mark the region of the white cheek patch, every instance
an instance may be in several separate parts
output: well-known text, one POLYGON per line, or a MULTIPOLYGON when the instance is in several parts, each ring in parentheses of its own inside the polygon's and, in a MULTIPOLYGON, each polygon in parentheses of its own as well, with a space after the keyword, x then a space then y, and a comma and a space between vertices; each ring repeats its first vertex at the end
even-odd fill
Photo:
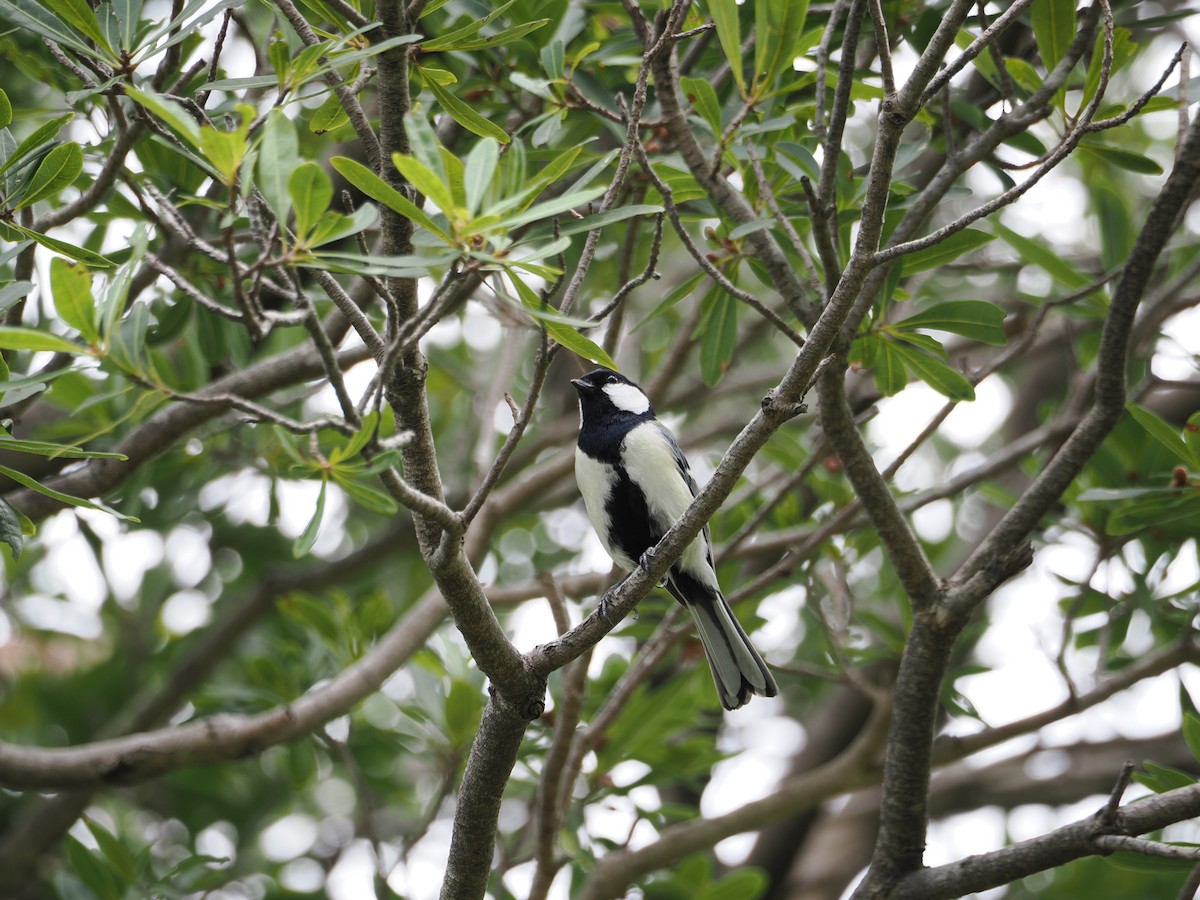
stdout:
POLYGON ((617 409, 634 414, 642 414, 649 410, 651 406, 649 399, 640 389, 630 384, 620 382, 604 385, 603 390, 617 409))

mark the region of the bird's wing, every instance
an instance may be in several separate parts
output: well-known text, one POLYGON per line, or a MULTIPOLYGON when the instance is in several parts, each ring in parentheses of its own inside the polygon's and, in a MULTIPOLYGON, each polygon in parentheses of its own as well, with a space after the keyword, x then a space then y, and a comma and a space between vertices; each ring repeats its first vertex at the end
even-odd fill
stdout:
MULTIPOLYGON (((657 426, 664 435, 673 452, 678 469, 693 498, 698 494, 699 488, 691 473, 689 464, 681 448, 672 433, 664 426, 656 422, 657 426)), ((709 525, 706 523, 702 532, 706 548, 706 553, 709 564, 715 571, 715 567, 712 556, 712 545, 709 525)))

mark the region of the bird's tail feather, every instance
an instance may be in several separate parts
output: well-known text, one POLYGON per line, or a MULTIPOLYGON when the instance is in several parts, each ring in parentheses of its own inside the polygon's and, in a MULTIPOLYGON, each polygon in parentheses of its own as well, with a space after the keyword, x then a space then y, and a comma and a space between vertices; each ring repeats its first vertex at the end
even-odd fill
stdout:
POLYGON ((732 710, 744 705, 752 695, 771 697, 778 693, 778 688, 767 666, 754 647, 723 596, 718 591, 688 591, 689 597, 673 591, 689 611, 694 619, 723 707, 732 710))

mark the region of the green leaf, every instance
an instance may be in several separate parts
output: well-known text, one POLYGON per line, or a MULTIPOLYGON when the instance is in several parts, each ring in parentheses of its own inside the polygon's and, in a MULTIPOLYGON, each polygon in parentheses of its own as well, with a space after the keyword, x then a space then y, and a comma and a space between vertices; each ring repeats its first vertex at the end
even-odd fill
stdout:
POLYGON ((202 150, 200 139, 200 128, 196 122, 179 103, 161 96, 149 89, 141 90, 126 84, 125 94, 168 125, 189 143, 194 150, 202 150))
POLYGON ((547 316, 549 314, 558 317, 558 311, 547 306, 509 265, 506 270, 525 308, 534 318, 539 320, 551 338, 565 348, 588 360, 608 368, 617 369, 617 365, 602 348, 570 326, 547 316))
POLYGON ((70 506, 92 509, 109 513, 124 521, 137 522, 135 518, 127 516, 88 500, 61 492, 39 483, 24 473, 0 464, 0 473, 27 488, 70 506))
POLYGON ((484 198, 488 189, 494 180, 499 159, 499 144, 494 140, 486 138, 476 143, 468 155, 465 164, 464 183, 466 198, 466 207, 468 215, 475 215, 481 207, 484 198))
POLYGON ((98 843, 101 853, 111 868, 121 879, 126 885, 132 884, 136 877, 136 870, 133 858, 126 847, 112 834, 86 815, 82 818, 89 831, 98 843))
POLYGON ((1193 488, 1166 488, 1159 496, 1122 505, 1110 515, 1105 528, 1107 534, 1120 536, 1151 528, 1161 533, 1168 533, 1172 523, 1182 523, 1175 533, 1182 537, 1191 537, 1200 532, 1200 491, 1193 488))
POLYGON ((763 897, 769 884, 769 878, 762 869, 755 867, 742 867, 724 876, 707 889, 704 896, 707 900, 756 900, 763 897))
POLYGON ((1188 713, 1184 714, 1182 728, 1182 735, 1187 745, 1195 760, 1200 761, 1200 719, 1193 713, 1188 713))
POLYGON ((392 159, 397 169, 416 190, 434 203, 448 217, 453 217, 458 205, 455 201, 452 188, 433 171, 415 158, 394 152, 392 159))
POLYGON ((426 85, 434 95, 439 105, 462 127, 481 137, 491 137, 503 144, 509 143, 510 137, 506 131, 480 114, 471 106, 435 82, 427 81, 426 85))
POLYGON ((75 355, 85 354, 86 350, 73 342, 54 334, 20 326, 0 326, 0 349, 13 350, 48 351, 69 353, 75 355))
POLYGON ((41 160, 20 201, 14 208, 19 209, 30 206, 43 199, 56 195, 64 188, 72 184, 82 171, 83 155, 81 147, 76 142, 69 142, 55 147, 41 160))
POLYGON ((493 222, 488 226, 488 230, 511 229, 521 225, 558 215, 590 202, 604 194, 606 189, 603 185, 597 187, 576 191, 536 204, 521 212, 505 217, 493 222))
POLYGON ((514 5, 517 0, 508 0, 483 17, 472 21, 467 25, 445 34, 433 38, 422 43, 421 50, 426 53, 454 49, 459 49, 459 45, 480 32, 484 28, 514 5))
POLYGON ((42 441, 19 439, 0 433, 0 451, 13 452, 22 452, 52 458, 70 458, 74 459, 101 458, 124 460, 129 459, 126 455, 118 453, 92 451, 88 451, 76 446, 51 443, 42 441))
POLYGON ((318 496, 314 513, 310 520, 301 534, 295 541, 293 545, 293 558, 299 558, 308 554, 314 545, 318 537, 323 517, 327 486, 327 482, 323 478, 318 496))
POLYGON ((0 167, 0 174, 4 173, 23 159, 38 152, 48 143, 56 137, 66 123, 73 119, 74 115, 69 113, 52 119, 44 123, 19 143, 0 167))
POLYGON ((351 478, 340 478, 335 471, 335 478, 338 484, 350 498, 365 508, 382 515, 395 515, 399 509, 398 503, 386 492, 351 478))
POLYGON ((330 160, 332 167, 363 193, 409 219, 437 236, 450 246, 457 246, 456 242, 425 213, 398 191, 365 166, 352 159, 344 157, 334 157, 330 160))
POLYGON ((921 328, 951 332, 992 345, 1004 345, 1007 339, 1003 326, 1005 315, 1001 308, 988 302, 972 300, 960 300, 936 304, 892 325, 895 330, 909 330, 921 328))
POLYGON ((714 135, 719 137, 722 133, 722 119, 720 103, 712 84, 705 78, 680 78, 680 85, 685 95, 694 107, 711 128, 714 135))
POLYGON ((105 51, 110 59, 116 59, 116 55, 106 36, 101 29, 92 8, 83 0, 41 0, 42 4, 65 22, 94 41, 99 47, 105 51))
MULTIPOLYGON (((1083 97, 1085 104, 1092 99, 1098 87, 1103 64, 1105 36, 1102 32, 1097 34, 1086 77, 1083 97)), ((1132 41, 1129 29, 1117 26, 1113 31, 1112 73, 1119 71, 1137 50, 1137 44, 1132 41)))
POLYGON ((1071 289, 1077 290, 1087 285, 1090 279, 1057 254, 1049 242, 1031 239, 1017 233, 995 221, 992 226, 996 233, 1000 237, 1016 251, 1024 263, 1031 263, 1041 268, 1054 279, 1071 289))
POLYGON ((19 559, 24 544, 24 532, 22 528, 20 514, 4 499, 0 497, 0 542, 7 544, 10 548, 13 560, 19 559))
POLYGON ((236 184, 239 171, 248 151, 248 122, 232 131, 226 131, 207 126, 201 128, 199 134, 200 147, 205 160, 212 165, 224 185, 231 187, 236 184))
POLYGON ((808 0, 757 0, 755 7, 756 26, 755 35, 755 70, 754 79, 756 90, 772 83, 778 75, 791 72, 798 42, 802 35, 808 8, 808 0))
POLYGON ((737 339, 737 300, 723 290, 715 289, 711 295, 709 310, 702 321, 704 330, 701 337, 700 358, 702 378, 707 386, 713 387, 720 381, 732 361, 737 339))
POLYGON ((64 18, 49 8, 49 4, 26 2, 15 2, 9 0, 3 4, 7 18, 37 34, 55 41, 62 47, 71 49, 87 57, 94 59, 101 58, 91 46, 79 36, 79 32, 66 24, 64 18))
POLYGON ((1200 469, 1200 459, 1193 455, 1192 450, 1180 435, 1179 431, 1153 412, 1128 401, 1126 408, 1134 420, 1157 442, 1185 466, 1200 469))
POLYGON ((0 88, 0 128, 6 128, 12 123, 12 108, 11 103, 6 93, 0 88))
POLYGON ((952 400, 959 401, 971 401, 975 399, 974 389, 965 377, 937 359, 914 347, 909 346, 900 341, 890 343, 892 348, 901 358, 906 368, 935 390, 952 400))
POLYGON ((364 418, 362 426, 350 439, 346 444, 335 446, 330 452, 328 456, 330 463, 335 466, 339 463, 356 457, 370 441, 377 431, 380 417, 378 412, 372 412, 364 418))
POLYGON ((287 188, 289 176, 296 168, 299 156, 297 135, 292 120, 278 108, 271 111, 263 130, 262 139, 256 161, 259 189, 267 203, 271 207, 280 223, 286 223, 291 206, 291 199, 287 188))
POLYGON ((1135 773, 1135 780, 1151 789, 1157 793, 1188 787, 1196 783, 1196 778, 1187 773, 1175 768, 1162 765, 1146 760, 1143 764, 1144 773, 1135 773))
POLYGON ((5 284, 0 290, 0 313, 6 312, 10 308, 23 299, 32 291, 34 285, 32 281, 23 280, 5 284))
POLYGON ((55 308, 62 320, 79 332, 88 343, 95 346, 101 342, 96 322, 95 300, 92 294, 92 275, 84 265, 69 262, 61 257, 55 257, 50 264, 50 282, 55 308))
POLYGON ((707 276, 705 272, 701 270, 679 284, 668 293, 638 324, 633 330, 636 331, 649 321, 661 315, 673 306, 692 293, 707 276))
POLYGON ((336 94, 330 94, 317 110, 313 113, 308 126, 310 132, 317 135, 321 135, 334 130, 349 122, 349 117, 336 94))
POLYGON ((901 355, 895 349, 895 342, 871 335, 861 338, 864 363, 871 368, 876 386, 884 396, 893 396, 903 390, 908 385, 908 374, 901 355))
POLYGON ((324 214, 315 225, 307 241, 308 247, 317 247, 359 232, 373 225, 378 218, 378 209, 374 204, 366 203, 359 206, 352 215, 348 216, 331 211, 324 214))
POLYGON ((1158 175, 1163 173, 1163 168, 1154 160, 1146 156, 1131 151, 1094 141, 1085 140, 1078 146, 1080 150, 1116 167, 1140 174, 1158 175))
POLYGON ((419 71, 420 83, 423 84, 428 81, 432 81, 444 86, 457 83, 457 76, 452 72, 448 70, 429 66, 422 66, 419 71))
POLYGON ((654 215, 663 211, 663 207, 655 204, 630 204, 617 207, 560 224, 558 234, 563 237, 590 231, 617 222, 640 216, 654 215))
POLYGON ((91 851, 72 835, 68 834, 64 840, 68 866, 80 879, 93 895, 101 900, 122 900, 124 891, 115 874, 91 851))
POLYGON ((1022 58, 1016 57, 1004 58, 1005 68, 1012 79, 1017 85, 1029 94, 1036 92, 1041 87, 1043 80, 1032 65, 1022 58))
POLYGON ((460 679, 454 679, 446 698, 444 712, 446 724, 446 735, 454 746, 465 747, 473 740, 478 729, 483 706, 482 694, 476 687, 460 679))
POLYGON ((734 0, 709 0, 708 4, 710 15, 715 26, 719 42, 729 64, 735 80, 742 94, 746 94, 746 85, 743 68, 739 12, 739 7, 734 0))
POLYGON ((1076 26, 1076 0, 1038 0, 1031 8, 1031 20, 1039 53, 1047 71, 1052 70, 1063 57, 1073 40, 1076 26))
POLYGON ((903 271, 906 276, 942 266, 968 253, 993 240, 995 236, 977 229, 968 228, 951 235, 933 246, 908 254, 903 259, 903 271))
POLYGON ((494 47, 513 41, 529 33, 542 27, 553 20, 544 18, 535 20, 508 28, 487 37, 478 37, 461 41, 453 49, 458 52, 473 51, 494 47))
POLYGON ((13 232, 17 233, 61 254, 98 268, 108 268, 116 265, 112 261, 98 254, 12 223, 1 223, 0 228, 0 238, 11 241, 17 240, 9 235, 13 232))
POLYGON ((287 187, 295 212, 295 229, 298 241, 303 241, 317 221, 329 206, 333 196, 333 187, 330 178, 321 166, 314 162, 304 162, 295 168, 288 179, 287 187))

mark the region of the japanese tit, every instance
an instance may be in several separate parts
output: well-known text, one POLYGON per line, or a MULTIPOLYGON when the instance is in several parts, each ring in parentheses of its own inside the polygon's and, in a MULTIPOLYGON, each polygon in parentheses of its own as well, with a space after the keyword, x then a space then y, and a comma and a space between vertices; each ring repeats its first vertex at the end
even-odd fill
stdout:
MULTIPOLYGON (((671 432, 657 420, 648 397, 638 386, 619 373, 602 367, 572 382, 579 395, 581 421, 575 464, 577 481, 591 522, 605 550, 621 568, 631 573, 688 508, 698 490, 681 449, 671 432)), ((670 569, 664 586, 689 612, 695 622, 723 707, 733 710, 745 704, 751 695, 774 696, 779 692, 771 673, 734 616, 719 587, 713 562, 709 532, 707 526, 670 569)))

